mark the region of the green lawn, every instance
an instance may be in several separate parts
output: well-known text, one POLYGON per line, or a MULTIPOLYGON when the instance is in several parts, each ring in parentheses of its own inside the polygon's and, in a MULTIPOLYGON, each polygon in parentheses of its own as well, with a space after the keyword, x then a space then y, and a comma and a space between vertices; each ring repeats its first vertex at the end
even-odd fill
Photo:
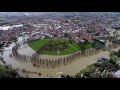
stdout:
POLYGON ((92 48, 92 44, 86 44, 85 47, 87 49, 92 48))
POLYGON ((80 76, 80 75, 85 73, 86 72, 90 72, 96 69, 96 68, 93 63, 92 65, 90 65, 86 68, 82 70, 78 73, 77 72, 76 76, 80 76))
POLYGON ((49 42, 49 39, 43 39, 41 40, 37 40, 30 43, 29 45, 32 49, 36 51, 41 48, 49 42))
MULTIPOLYGON (((80 48, 78 44, 76 43, 72 43, 74 44, 67 44, 69 45, 68 49, 64 50, 63 49, 60 53, 60 55, 64 55, 71 54, 75 52, 80 50, 80 48)), ((53 55, 57 55, 56 51, 45 50, 41 52, 43 53, 41 54, 53 55)))
MULTIPOLYGON (((67 40, 66 39, 66 43, 68 43, 68 49, 67 49, 60 51, 60 55, 64 55, 71 54, 80 50, 80 48, 79 44, 78 44, 74 42, 72 44, 67 40)), ((30 43, 29 45, 32 49, 36 51, 41 48, 49 42, 49 39, 43 39, 41 40, 37 40, 30 43)), ((58 51, 49 50, 45 50, 41 52, 42 54, 51 55, 57 55, 56 52, 58 51)), ((87 49, 92 47, 92 44, 86 44, 85 47, 87 49)), ((64 39, 60 39, 60 42, 63 43, 64 43, 64 39)), ((58 48, 59 47, 63 47, 62 44, 59 44, 58 48)), ((59 42, 59 40, 54 41, 57 42, 59 42)))
POLYGON ((69 45, 68 49, 62 51, 61 54, 62 55, 64 55, 71 54, 80 50, 80 48, 78 44, 76 43, 72 43, 74 44, 67 44, 69 45))

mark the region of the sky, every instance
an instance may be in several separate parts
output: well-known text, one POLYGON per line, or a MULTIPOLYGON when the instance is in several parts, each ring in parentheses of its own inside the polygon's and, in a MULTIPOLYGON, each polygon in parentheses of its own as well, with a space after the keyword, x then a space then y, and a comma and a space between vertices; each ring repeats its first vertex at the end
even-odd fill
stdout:
POLYGON ((54 13, 61 14, 72 14, 70 13, 77 14, 117 14, 118 15, 119 14, 120 16, 120 13, 118 12, 0 12, 0 15, 18 15, 16 16, 23 15, 34 15, 32 14, 37 15, 38 15, 42 14, 40 15, 45 14, 53 14, 51 13, 56 14, 54 13))

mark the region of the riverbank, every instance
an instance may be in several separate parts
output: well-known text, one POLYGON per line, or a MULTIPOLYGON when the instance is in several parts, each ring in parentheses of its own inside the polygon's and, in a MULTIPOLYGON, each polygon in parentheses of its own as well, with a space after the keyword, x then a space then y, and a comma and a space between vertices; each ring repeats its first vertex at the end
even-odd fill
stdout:
POLYGON ((0 78, 21 78, 18 73, 17 73, 15 69, 13 69, 6 65, 1 65, 0 63, 0 78))

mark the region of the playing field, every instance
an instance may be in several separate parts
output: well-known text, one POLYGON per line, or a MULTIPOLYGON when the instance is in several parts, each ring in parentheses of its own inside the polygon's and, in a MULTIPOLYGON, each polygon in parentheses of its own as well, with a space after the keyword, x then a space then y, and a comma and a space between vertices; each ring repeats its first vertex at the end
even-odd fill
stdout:
MULTIPOLYGON (((60 51, 60 55, 66 55, 71 54, 80 50, 80 48, 78 44, 76 43, 72 44, 67 44, 69 45, 68 49, 62 50, 60 51)), ((43 49, 42 54, 53 55, 57 55, 56 51, 50 50, 44 50, 43 49)))
MULTIPOLYGON (((68 48, 67 49, 61 50, 59 55, 66 55, 71 54, 80 50, 80 47, 78 43, 74 42, 72 44, 68 41, 67 40, 68 48)), ((39 49, 45 47, 43 46, 49 43, 49 39, 43 39, 41 40, 37 40, 30 43, 29 45, 33 50, 37 51, 39 49)), ((49 55, 57 55, 57 51, 55 50, 44 50, 40 53, 44 54, 49 55)), ((92 44, 86 44, 85 47, 87 49, 92 47, 92 44)), ((59 44, 58 47, 63 47, 63 45, 61 44, 59 44)), ((61 39, 60 42, 63 42, 64 39, 61 39)), ((54 42, 59 42, 57 40, 54 42)))
POLYGON ((41 48, 49 42, 49 39, 43 39, 41 40, 37 40, 30 43, 29 45, 32 49, 36 51, 41 48))

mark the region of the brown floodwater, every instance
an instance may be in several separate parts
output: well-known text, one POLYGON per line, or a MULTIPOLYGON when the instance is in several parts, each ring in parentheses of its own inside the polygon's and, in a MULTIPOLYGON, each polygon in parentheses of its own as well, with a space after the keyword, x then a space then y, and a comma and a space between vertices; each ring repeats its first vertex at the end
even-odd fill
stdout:
MULTIPOLYGON (((5 47, 4 50, 9 50, 11 51, 4 51, 3 54, 4 61, 6 61, 6 63, 12 65, 13 68, 18 69, 19 69, 18 72, 21 76, 25 77, 34 78, 56 78, 60 77, 61 74, 65 74, 74 75, 79 72, 81 72, 79 71, 85 68, 89 65, 95 63, 97 60, 97 58, 102 57, 108 57, 109 59, 109 52, 107 51, 100 51, 100 52, 90 56, 79 58, 75 58, 77 59, 73 61, 75 62, 69 63, 70 64, 59 66, 61 67, 50 68, 34 67, 31 62, 32 61, 26 60, 18 60, 17 58, 11 57, 10 59, 9 54, 11 54, 12 53, 11 48, 12 50, 12 47, 16 44, 12 43, 9 47, 5 47), (24 73, 21 71, 19 70, 23 70, 24 68, 27 72, 28 71, 32 73, 24 73), (38 73, 41 73, 41 75, 38 75, 38 73)), ((20 47, 18 51, 19 51, 19 53, 23 54, 30 55, 34 53, 34 50, 33 50, 27 45, 20 47)), ((120 47, 116 48, 113 50, 118 50, 120 47)), ((47 57, 47 55, 44 56, 47 57)))

